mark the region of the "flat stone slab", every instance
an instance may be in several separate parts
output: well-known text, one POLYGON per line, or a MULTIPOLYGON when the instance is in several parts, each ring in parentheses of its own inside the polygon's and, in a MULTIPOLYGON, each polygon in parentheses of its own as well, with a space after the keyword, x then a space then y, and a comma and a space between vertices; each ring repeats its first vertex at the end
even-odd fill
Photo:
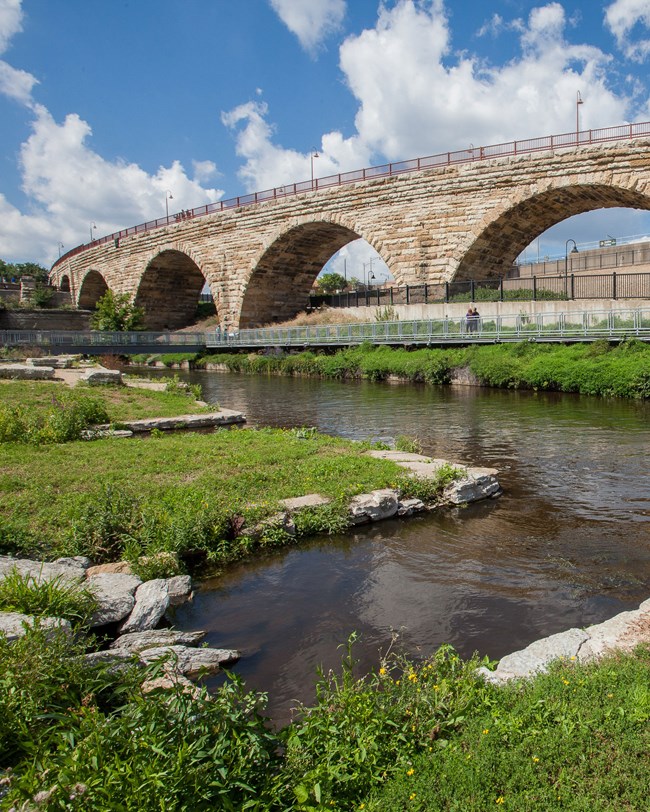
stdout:
POLYGON ((181 645, 172 645, 168 646, 162 646, 141 651, 139 655, 141 661, 148 664, 169 657, 169 669, 188 677, 198 676, 202 673, 216 673, 224 666, 233 664, 239 660, 241 655, 235 650, 204 648, 193 648, 181 645))
POLYGON ((25 363, 31 366, 38 367, 48 366, 57 369, 68 369, 72 367, 74 363, 79 361, 81 357, 80 355, 64 355, 60 356, 34 357, 26 359, 25 363))
POLYGON ((288 511, 298 511, 305 508, 322 506, 330 503, 330 499, 319 494, 309 494, 304 496, 280 500, 279 504, 283 505, 288 511))
POLYGON ((392 489, 379 489, 366 494, 361 494, 351 499, 349 506, 349 515, 353 525, 390 518, 398 513, 399 501, 397 492, 392 489))
POLYGON ((53 380, 55 371, 51 366, 36 367, 26 364, 0 364, 0 378, 22 380, 53 380))
POLYGON ((191 647, 197 647, 207 634, 203 631, 186 632, 168 629, 159 629, 127 634, 118 637, 110 646, 111 650, 130 653, 131 654, 138 653, 147 649, 156 648, 163 646, 179 645, 191 647))
POLYGON ((15 568, 23 577, 31 577, 38 583, 47 582, 60 578, 67 581, 78 582, 82 581, 85 577, 90 561, 84 557, 62 558, 52 562, 41 562, 28 559, 14 558, 6 556, 0 556, 0 581, 15 568))
POLYGON ((92 368, 80 376, 80 380, 91 385, 122 385, 122 373, 118 370, 113 370, 100 367, 92 368))
MULTIPOLYGON (((122 422, 131 432, 149 432, 155 429, 163 431, 181 429, 203 428, 247 422, 243 414, 230 409, 222 409, 217 412, 181 415, 173 417, 163 417, 124 421, 122 422)), ((111 427, 106 424, 101 424, 94 428, 99 431, 107 430, 111 427)))

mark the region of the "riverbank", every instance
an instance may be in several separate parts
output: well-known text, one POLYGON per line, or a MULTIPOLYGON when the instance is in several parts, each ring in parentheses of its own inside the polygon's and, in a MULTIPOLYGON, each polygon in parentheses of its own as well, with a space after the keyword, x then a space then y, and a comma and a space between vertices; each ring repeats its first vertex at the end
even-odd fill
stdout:
POLYGON ((590 344, 559 345, 524 342, 513 345, 476 346, 451 349, 396 349, 367 345, 338 351, 333 354, 309 352, 295 354, 269 355, 225 353, 205 356, 193 362, 196 368, 263 374, 297 375, 336 379, 365 379, 375 381, 398 379, 410 382, 440 385, 458 384, 513 389, 568 392, 609 397, 644 399, 650 398, 650 346, 633 338, 614 345, 600 340, 590 344))
POLYGON ((550 665, 547 673, 498 688, 478 676, 479 658, 464 661, 447 645, 417 664, 390 651, 372 672, 360 677, 355 672, 353 635, 339 671, 319 677, 316 704, 297 708, 293 723, 279 731, 271 729, 264 718, 265 697, 247 691, 235 678, 211 693, 175 680, 160 681, 161 665, 136 665, 134 660, 159 656, 146 653, 122 658, 119 671, 102 657, 85 657, 87 642, 37 624, 12 643, 0 635, 4 690, 0 694, 0 801, 5 809, 80 809, 101 811, 116 807, 150 811, 158 809, 246 809, 278 812, 326 810, 486 810, 496 805, 508 810, 644 810, 647 805, 647 758, 650 712, 647 684, 650 667, 650 648, 643 647, 630 654, 611 653, 594 664, 565 658, 550 665))

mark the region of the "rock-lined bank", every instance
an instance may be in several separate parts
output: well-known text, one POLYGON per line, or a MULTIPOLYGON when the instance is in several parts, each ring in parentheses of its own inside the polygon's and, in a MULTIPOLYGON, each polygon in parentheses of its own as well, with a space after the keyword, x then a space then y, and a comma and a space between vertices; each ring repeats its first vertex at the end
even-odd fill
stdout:
MULTIPOLYGON (((17 572, 25 579, 40 584, 49 582, 76 587, 85 587, 95 598, 97 606, 89 622, 90 630, 100 635, 114 638, 108 649, 86 655, 88 662, 108 662, 113 665, 135 660, 144 665, 164 659, 166 679, 176 682, 205 672, 214 673, 238 660, 241 654, 233 649, 196 648, 205 636, 203 632, 188 633, 160 627, 173 621, 174 608, 192 599, 193 588, 190 576, 185 575, 144 581, 130 572, 125 562, 96 566, 86 557, 59 558, 52 563, 0 556, 0 582, 11 573, 17 572)), ((16 612, 0 612, 0 632, 10 640, 23 636, 36 622, 34 617, 16 612)), ((39 619, 40 627, 64 629, 67 634, 73 635, 72 625, 65 619, 48 617, 39 619)))

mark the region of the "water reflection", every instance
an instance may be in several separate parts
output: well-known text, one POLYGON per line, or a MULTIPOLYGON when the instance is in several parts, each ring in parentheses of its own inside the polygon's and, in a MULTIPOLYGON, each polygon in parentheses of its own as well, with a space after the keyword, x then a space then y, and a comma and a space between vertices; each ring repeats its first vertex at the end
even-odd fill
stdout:
POLYGON ((246 413, 250 423, 281 426, 312 425, 326 432, 356 439, 404 434, 418 437, 425 451, 436 456, 498 468, 505 493, 500 499, 438 514, 361 529, 345 538, 315 540, 314 544, 235 570, 197 595, 193 606, 179 613, 179 626, 208 629, 210 644, 243 649, 244 656, 237 668, 251 687, 271 692, 271 711, 279 721, 286 720, 292 699, 310 699, 316 667, 339 664, 342 644, 353 629, 363 634, 357 650, 363 668, 376 664, 379 650, 388 646, 392 629, 401 630, 404 647, 414 655, 430 653, 439 643, 450 642, 466 655, 476 651, 497 658, 546 634, 602 620, 647 598, 650 591, 650 493, 647 470, 649 404, 550 394, 339 382, 201 373, 191 373, 190 379, 203 385, 206 398, 246 413))

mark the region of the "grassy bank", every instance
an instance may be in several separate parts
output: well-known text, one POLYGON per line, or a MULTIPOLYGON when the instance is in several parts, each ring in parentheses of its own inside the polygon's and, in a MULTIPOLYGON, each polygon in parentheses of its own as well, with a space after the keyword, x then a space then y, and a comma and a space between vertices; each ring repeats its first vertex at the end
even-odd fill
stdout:
POLYGON ((309 375, 338 379, 359 377, 379 381, 394 375, 411 381, 445 385, 451 381, 454 370, 468 368, 483 385, 502 388, 545 390, 631 398, 650 398, 650 346, 632 338, 614 346, 602 339, 590 344, 558 345, 529 342, 448 349, 425 349, 411 350, 363 345, 329 354, 309 352, 279 356, 224 354, 206 356, 198 362, 199 367, 217 363, 233 371, 295 375, 309 375))
POLYGON ((316 705, 299 708, 294 723, 277 732, 264 719, 264 696, 247 692, 236 678, 210 694, 179 689, 141 691, 142 672, 134 669, 119 676, 70 656, 84 650, 63 636, 48 640, 38 629, 11 646, 0 638, 1 681, 0 702, 0 765, 5 769, 3 808, 107 810, 261 810, 315 812, 325 810, 453 810, 477 812, 495 808, 534 812, 555 810, 616 812, 647 809, 647 755, 650 745, 649 650, 610 658, 597 665, 581 666, 565 661, 530 683, 500 688, 486 685, 474 675, 478 660, 464 662, 446 646, 418 664, 388 655, 373 673, 358 678, 351 653, 344 658, 340 672, 319 678, 316 705))
MULTIPOLYGON (((50 442, 0 442, 0 551, 26 555, 87 555, 97 562, 126 558, 133 561, 161 552, 175 553, 189 567, 210 563, 216 567, 269 548, 294 542, 277 521, 267 521, 278 512, 278 500, 316 492, 332 499, 330 505, 301 512, 295 519, 297 538, 319 532, 341 532, 348 527, 347 506, 351 496, 385 487, 396 487, 404 494, 434 500, 444 484, 444 470, 439 481, 410 479, 394 462, 369 458, 364 445, 321 435, 311 429, 279 430, 229 430, 208 434, 155 432, 147 439, 50 442)), ((100 396, 111 417, 113 392, 100 396)))

